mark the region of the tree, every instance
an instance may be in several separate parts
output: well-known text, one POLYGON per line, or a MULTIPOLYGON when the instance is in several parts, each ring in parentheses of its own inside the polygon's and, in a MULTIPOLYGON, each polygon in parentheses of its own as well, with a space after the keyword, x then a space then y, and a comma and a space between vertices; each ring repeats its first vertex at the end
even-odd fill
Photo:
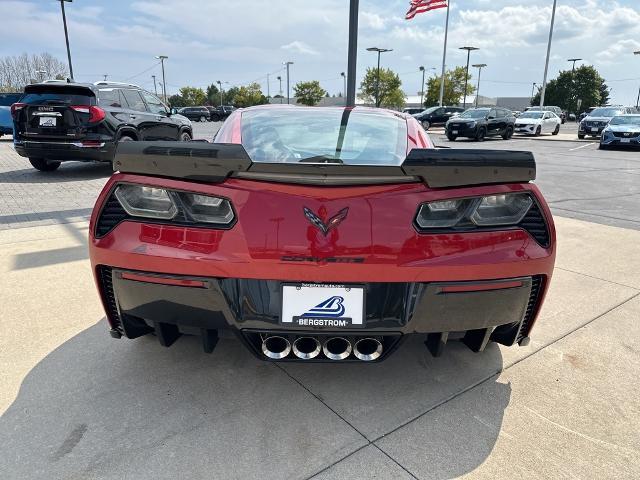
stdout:
POLYGON ((26 53, 16 56, 9 56, 0 58, 0 88, 7 91, 21 91, 25 85, 52 78, 64 79, 68 75, 66 64, 50 54, 45 52, 41 54, 34 54, 30 56, 26 53))
POLYGON ((187 105, 183 97, 177 94, 169 97, 168 100, 169 105, 173 108, 181 108, 187 106, 187 105))
POLYGON ((246 86, 242 86, 238 88, 236 93, 233 98, 233 104, 239 108, 268 103, 268 99, 263 94, 258 83, 254 82, 246 86))
MULTIPOLYGON (((466 71, 465 67, 457 67, 452 70, 445 71, 445 85, 443 99, 443 105, 457 105, 463 100, 465 89, 465 76, 467 83, 467 96, 471 95, 475 92, 475 88, 471 83, 471 74, 466 75, 466 71)), ((440 87, 440 76, 429 78, 427 82, 427 89, 424 104, 427 107, 439 105, 440 87)))
POLYGON ((320 86, 319 81, 313 80, 315 81, 299 82, 294 86, 294 94, 297 98, 297 103, 309 106, 316 106, 324 96, 329 94, 320 86))
POLYGON ((179 89, 179 94, 183 99, 186 106, 199 106, 204 104, 207 100, 207 96, 202 88, 192 87, 187 86, 179 89))
POLYGON ((223 103, 226 105, 234 105, 234 99, 236 95, 237 95, 239 91, 238 87, 233 86, 228 89, 229 90, 223 91, 223 103))
POLYGON ((215 84, 211 84, 206 88, 206 93, 207 101, 209 105, 219 105, 220 101, 220 92, 218 88, 215 84))
MULTIPOLYGON (((581 105, 581 109, 593 106, 605 105, 609 100, 609 89, 604 80, 593 66, 584 65, 575 69, 574 75, 570 70, 561 71, 556 78, 549 81, 545 91, 545 105, 554 105, 570 112, 578 113, 577 100, 582 100, 581 105)), ((540 90, 531 101, 532 105, 540 105, 540 90)))
POLYGON ((378 81, 378 72, 377 68, 368 68, 366 72, 365 76, 360 85, 360 92, 357 96, 369 104, 375 104, 376 92, 379 91, 378 96, 378 106, 398 109, 403 107, 405 103, 405 96, 401 88, 401 82, 399 76, 390 69, 380 69, 379 90, 377 89, 378 81))

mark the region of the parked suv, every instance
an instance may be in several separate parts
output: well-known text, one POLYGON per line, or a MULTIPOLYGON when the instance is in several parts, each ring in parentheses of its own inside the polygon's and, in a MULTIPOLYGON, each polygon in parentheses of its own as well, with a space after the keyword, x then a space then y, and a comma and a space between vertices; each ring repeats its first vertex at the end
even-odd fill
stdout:
POLYGON ((209 106, 205 107, 210 111, 210 121, 221 121, 226 119, 232 112, 236 110, 236 107, 223 105, 225 106, 212 107, 214 106, 209 106))
POLYGON ((439 124, 445 124, 449 119, 458 114, 464 112, 464 108, 460 107, 446 106, 441 107, 431 107, 413 116, 420 122, 425 130, 428 130, 432 125, 439 124))
POLYGON ((606 107, 600 107, 596 108, 589 113, 590 114, 580 121, 578 129, 578 139, 584 139, 586 135, 597 137, 599 137, 604 129, 613 117, 621 115, 631 114, 635 113, 635 109, 631 107, 613 106, 606 107))
POLYGON ((527 108, 526 107, 526 111, 550 111, 554 113, 561 119, 561 123, 564 124, 566 121, 567 115, 560 107, 556 106, 542 106, 544 107, 536 106, 532 106, 527 108))
POLYGON ((188 141, 192 139, 192 126, 189 120, 179 115, 171 115, 164 104, 154 95, 134 85, 111 82, 99 82, 91 84, 56 82, 26 85, 24 95, 11 108, 15 132, 14 139, 15 150, 20 155, 28 158, 33 167, 42 171, 52 171, 57 169, 62 161, 74 160, 112 162, 118 142, 133 140, 177 140, 188 141))
POLYGON ((515 126, 515 118, 512 112, 506 109, 493 107, 494 108, 475 108, 469 109, 460 115, 449 120, 445 126, 445 133, 450 141, 454 141, 459 137, 466 137, 481 141, 487 136, 501 136, 506 140, 512 137, 515 126))
POLYGON ((211 117, 208 107, 200 106, 202 107, 183 107, 176 112, 184 116, 189 119, 202 122, 209 121, 211 117))
POLYGON ((22 95, 22 93, 0 93, 0 137, 5 134, 11 135, 13 132, 13 123, 12 118, 10 112, 10 108, 13 103, 17 102, 22 95))

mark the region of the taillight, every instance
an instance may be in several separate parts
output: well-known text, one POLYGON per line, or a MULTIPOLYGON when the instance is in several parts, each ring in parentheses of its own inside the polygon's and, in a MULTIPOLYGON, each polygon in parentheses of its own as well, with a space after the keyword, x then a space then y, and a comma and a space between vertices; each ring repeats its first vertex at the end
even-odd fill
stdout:
POLYGON ((97 123, 103 120, 106 115, 105 111, 101 108, 96 106, 91 106, 81 105, 79 106, 71 106, 70 108, 77 112, 82 113, 89 114, 88 123, 97 123))
POLYGON ((17 116, 18 112, 22 110, 26 105, 25 103, 16 103, 12 104, 10 109, 12 117, 15 119, 17 116))

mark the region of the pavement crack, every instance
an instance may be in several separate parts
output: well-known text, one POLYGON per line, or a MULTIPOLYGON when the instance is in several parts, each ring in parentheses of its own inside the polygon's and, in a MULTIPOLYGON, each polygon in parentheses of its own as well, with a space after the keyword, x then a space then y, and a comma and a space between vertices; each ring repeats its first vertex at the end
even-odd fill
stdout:
POLYGON ((632 289, 639 292, 640 289, 634 286, 629 285, 613 281, 592 275, 562 267, 554 266, 555 269, 564 271, 576 274, 605 282, 616 285, 621 286, 632 289))

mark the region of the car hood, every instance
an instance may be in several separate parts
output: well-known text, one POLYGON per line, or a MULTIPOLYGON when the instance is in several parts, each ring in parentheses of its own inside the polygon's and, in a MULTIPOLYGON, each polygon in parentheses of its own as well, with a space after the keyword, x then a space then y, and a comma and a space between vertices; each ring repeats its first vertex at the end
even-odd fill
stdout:
POLYGON ((520 125, 524 124, 529 125, 533 124, 534 125, 541 123, 541 119, 527 118, 516 118, 516 124, 520 124, 520 125))
POLYGON ((588 116, 584 118, 583 121, 593 121, 608 122, 614 117, 596 117, 588 116))
POLYGON ((457 117, 452 117, 449 121, 449 122, 462 123, 471 123, 475 122, 484 121, 484 119, 482 119, 460 118, 459 116, 457 117))
POLYGON ((178 121, 182 124, 191 126, 192 124, 192 122, 186 117, 181 114, 177 113, 172 115, 172 118, 178 121))
POLYGON ((609 125, 607 128, 608 131, 619 132, 636 132, 640 131, 640 124, 634 124, 630 125, 609 125))

